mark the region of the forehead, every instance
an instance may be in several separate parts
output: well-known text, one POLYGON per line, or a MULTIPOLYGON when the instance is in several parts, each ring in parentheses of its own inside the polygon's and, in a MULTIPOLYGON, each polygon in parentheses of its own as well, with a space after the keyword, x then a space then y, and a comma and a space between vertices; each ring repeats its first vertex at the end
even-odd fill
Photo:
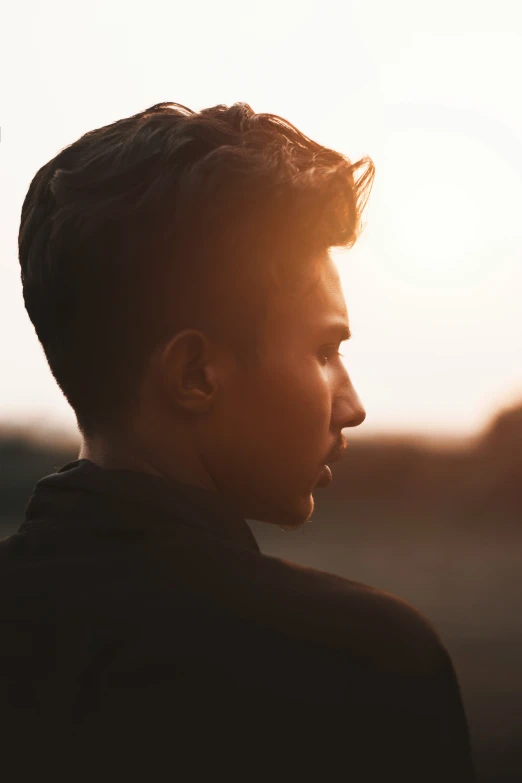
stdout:
POLYGON ((319 260, 307 282, 298 295, 285 297, 285 292, 281 292, 280 304, 271 323, 276 331, 290 335, 295 334, 307 337, 318 336, 325 332, 335 340, 336 336, 335 328, 337 327, 338 339, 347 339, 348 335, 342 336, 343 326, 349 331, 348 313, 338 270, 328 253, 319 260))

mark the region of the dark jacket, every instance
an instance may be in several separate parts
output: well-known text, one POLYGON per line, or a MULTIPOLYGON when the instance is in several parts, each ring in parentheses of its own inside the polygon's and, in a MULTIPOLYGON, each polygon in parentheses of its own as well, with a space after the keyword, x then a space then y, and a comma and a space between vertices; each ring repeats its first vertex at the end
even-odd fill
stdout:
POLYGON ((465 717, 453 667, 444 646, 428 622, 406 602, 368 586, 262 554, 245 520, 217 493, 151 475, 125 470, 105 470, 84 459, 70 463, 37 483, 19 532, 0 543, 0 695, 2 752, 29 776, 29 767, 69 779, 126 780, 135 775, 145 780, 263 779, 293 781, 309 774, 321 781, 469 782, 474 779, 465 717))

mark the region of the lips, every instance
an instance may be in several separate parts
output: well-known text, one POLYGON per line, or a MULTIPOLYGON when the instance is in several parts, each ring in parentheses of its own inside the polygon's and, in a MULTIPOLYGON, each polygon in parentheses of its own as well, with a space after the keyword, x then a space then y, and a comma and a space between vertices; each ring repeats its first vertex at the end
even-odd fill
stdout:
POLYGON ((317 478, 315 486, 318 487, 324 487, 330 484, 332 480, 332 474, 330 469, 327 465, 323 465, 320 470, 317 478))

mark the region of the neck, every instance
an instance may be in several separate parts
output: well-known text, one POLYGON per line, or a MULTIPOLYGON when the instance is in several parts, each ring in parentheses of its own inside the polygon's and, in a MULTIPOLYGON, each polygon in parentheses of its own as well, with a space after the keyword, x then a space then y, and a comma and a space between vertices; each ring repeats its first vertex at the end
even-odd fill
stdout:
POLYGON ((174 479, 182 483, 193 485, 216 491, 215 483, 206 470, 204 465, 193 455, 181 453, 177 454, 164 454, 159 450, 137 448, 127 442, 123 442, 119 439, 96 437, 83 439, 78 459, 87 459, 104 469, 111 470, 121 469, 147 473, 162 477, 174 479))

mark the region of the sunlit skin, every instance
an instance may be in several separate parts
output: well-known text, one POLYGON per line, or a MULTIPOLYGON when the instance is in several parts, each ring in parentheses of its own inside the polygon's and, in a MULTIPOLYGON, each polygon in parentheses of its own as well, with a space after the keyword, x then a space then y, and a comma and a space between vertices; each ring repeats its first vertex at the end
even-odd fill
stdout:
POLYGON ((209 334, 193 329, 181 331, 154 353, 144 380, 140 409, 124 434, 98 437, 83 441, 79 457, 89 459, 106 469, 122 468, 147 472, 218 492, 231 502, 245 519, 259 520, 293 530, 311 519, 314 509, 313 491, 328 452, 346 441, 340 431, 363 423, 366 414, 337 351, 349 334, 348 314, 337 268, 328 253, 318 260, 316 284, 302 296, 289 300, 282 295, 271 309, 262 340, 259 364, 246 370, 226 345, 214 342, 209 334))

